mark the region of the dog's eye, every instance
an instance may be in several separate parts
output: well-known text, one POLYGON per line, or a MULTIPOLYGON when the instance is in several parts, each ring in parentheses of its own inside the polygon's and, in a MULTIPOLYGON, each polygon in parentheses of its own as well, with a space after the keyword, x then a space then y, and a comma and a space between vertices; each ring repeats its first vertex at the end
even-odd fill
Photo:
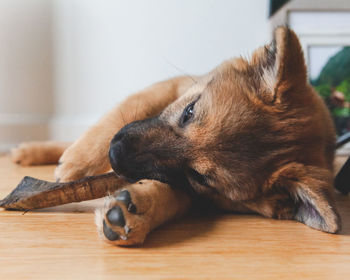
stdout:
POLYGON ((186 107, 183 112, 180 122, 181 127, 182 126, 186 124, 191 118, 192 120, 192 118, 194 114, 194 108, 195 102, 193 102, 186 106, 186 107))

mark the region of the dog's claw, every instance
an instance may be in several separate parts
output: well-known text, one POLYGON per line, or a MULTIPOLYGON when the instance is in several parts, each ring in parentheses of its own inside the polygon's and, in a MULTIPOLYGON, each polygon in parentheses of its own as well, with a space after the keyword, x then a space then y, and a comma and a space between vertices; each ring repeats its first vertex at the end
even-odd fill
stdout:
POLYGON ((128 235, 131 230, 126 224, 124 227, 125 234, 128 235))
POLYGON ((121 234, 120 239, 125 240, 129 239, 126 237, 128 236, 122 236, 121 234))

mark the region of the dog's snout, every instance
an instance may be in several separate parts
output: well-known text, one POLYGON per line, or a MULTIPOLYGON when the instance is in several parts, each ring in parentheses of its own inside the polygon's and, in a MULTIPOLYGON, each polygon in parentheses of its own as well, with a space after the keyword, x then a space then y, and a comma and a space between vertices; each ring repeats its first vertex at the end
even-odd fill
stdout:
POLYGON ((123 145, 121 141, 117 141, 119 142, 112 142, 109 151, 109 155, 111 166, 115 172, 116 171, 118 170, 120 166, 120 162, 122 157, 122 145, 123 145))
POLYGON ((172 128, 156 118, 147 119, 140 121, 136 121, 126 125, 112 138, 110 145, 109 154, 110 164, 114 171, 125 178, 130 182, 144 178, 155 179, 167 181, 168 173, 174 173, 174 171, 168 171, 175 168, 174 159, 177 154, 180 145, 178 136, 174 134, 172 128), (166 172, 159 166, 169 166, 169 168, 164 168, 166 172))

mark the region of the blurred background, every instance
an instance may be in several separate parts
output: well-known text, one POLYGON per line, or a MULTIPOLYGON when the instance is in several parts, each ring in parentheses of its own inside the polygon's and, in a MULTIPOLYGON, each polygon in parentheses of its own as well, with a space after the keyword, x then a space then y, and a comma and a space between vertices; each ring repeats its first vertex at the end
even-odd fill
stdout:
MULTIPOLYGON (((175 0, 24 0, 0 0, 0 151, 5 151, 22 141, 47 139, 73 141, 108 110, 128 95, 153 83, 173 76, 185 74, 201 74, 209 71, 223 60, 241 55, 247 58, 254 49, 270 41, 273 27, 282 24, 289 24, 300 35, 309 65, 313 65, 312 76, 315 82, 329 59, 350 44, 350 5, 348 0, 307 0, 276 1, 270 0, 175 0), (321 48, 333 48, 328 51, 321 48)), ((330 85, 328 97, 335 91, 337 85, 330 85)))

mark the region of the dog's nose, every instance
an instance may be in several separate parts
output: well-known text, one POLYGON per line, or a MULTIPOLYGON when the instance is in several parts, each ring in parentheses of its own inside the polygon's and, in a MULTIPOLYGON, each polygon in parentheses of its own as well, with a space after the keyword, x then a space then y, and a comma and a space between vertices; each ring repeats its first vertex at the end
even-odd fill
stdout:
POLYGON ((120 141, 116 141, 118 142, 112 142, 109 151, 109 157, 111 166, 116 173, 119 169, 122 155, 122 142, 120 141))
POLYGON ((125 127, 121 129, 118 133, 114 135, 113 139, 111 141, 110 145, 116 144, 117 143, 121 141, 126 135, 127 134, 126 131, 125 127))

